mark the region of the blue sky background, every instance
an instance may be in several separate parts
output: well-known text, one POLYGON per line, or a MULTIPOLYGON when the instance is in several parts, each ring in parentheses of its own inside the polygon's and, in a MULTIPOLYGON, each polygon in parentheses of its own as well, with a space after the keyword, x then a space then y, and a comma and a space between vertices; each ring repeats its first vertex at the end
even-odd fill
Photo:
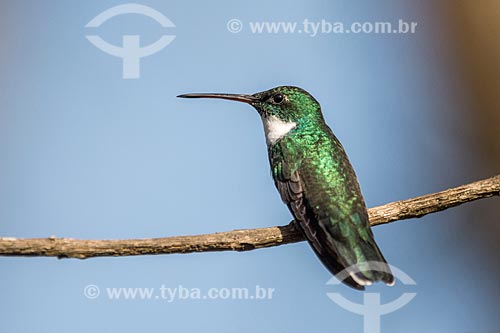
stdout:
MULTIPOLYGON (((392 1, 256 1, 246 2, 144 1, 139 3, 158 9, 177 25, 167 31, 177 38, 161 52, 141 60, 141 77, 137 80, 121 79, 121 60, 100 51, 86 40, 85 35, 96 33, 109 42, 119 46, 123 34, 139 34, 144 46, 157 40, 165 31, 151 19, 133 14, 116 17, 95 30, 84 26, 101 11, 125 2, 113 1, 13 1, 2 3, 0 14, 0 89, 0 235, 14 237, 65 237, 99 239, 157 237, 195 234, 287 224, 292 218, 281 202, 270 177, 262 125, 255 111, 247 105, 222 101, 181 100, 174 97, 180 93, 209 91, 218 92, 252 93, 280 85, 296 85, 305 88, 321 102, 325 118, 344 145, 355 167, 368 207, 435 191, 488 176, 468 171, 467 157, 452 128, 468 108, 447 36, 430 2, 392 1), (351 35, 250 34, 248 21, 301 21, 305 18, 350 23, 356 21, 417 21, 418 27, 415 35, 351 35), (226 21, 238 18, 245 24, 239 35, 227 32, 226 21)), ((196 331, 217 332, 229 330, 286 332, 319 331, 362 332, 362 317, 345 311, 327 298, 326 292, 336 290, 351 299, 361 301, 361 294, 348 288, 325 286, 330 277, 305 242, 243 253, 212 253, 124 258, 98 258, 81 261, 46 258, 0 258, 0 329, 4 332, 196 331), (154 287, 221 288, 262 286, 276 289, 273 300, 186 300, 169 303, 159 300, 109 300, 104 295, 92 301, 84 297, 83 288, 89 284, 106 287, 154 287)), ((382 318, 382 332, 495 332, 498 328, 498 301, 489 297, 488 287, 496 278, 484 273, 491 263, 482 262, 480 253, 464 246, 464 237, 456 226, 462 207, 423 218, 374 228, 375 236, 388 261, 415 279, 417 286, 374 287, 386 302, 405 292, 418 292, 411 304, 382 318)))

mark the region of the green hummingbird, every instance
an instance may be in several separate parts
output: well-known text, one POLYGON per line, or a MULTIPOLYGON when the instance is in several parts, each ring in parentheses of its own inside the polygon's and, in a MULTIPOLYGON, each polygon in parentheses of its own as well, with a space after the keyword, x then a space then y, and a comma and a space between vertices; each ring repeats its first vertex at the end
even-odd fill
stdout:
POLYGON ((389 285, 394 284, 394 278, 387 263, 377 245, 370 227, 367 209, 355 173, 341 144, 324 120, 319 102, 304 89, 292 86, 280 86, 275 88, 251 95, 207 93, 184 94, 177 97, 186 98, 211 98, 224 99, 248 103, 256 109, 262 120, 264 127, 272 176, 283 201, 288 207, 294 217, 296 225, 302 232, 316 254, 328 270, 335 275, 341 273, 341 281, 352 287, 360 290, 376 281, 382 281, 389 285))

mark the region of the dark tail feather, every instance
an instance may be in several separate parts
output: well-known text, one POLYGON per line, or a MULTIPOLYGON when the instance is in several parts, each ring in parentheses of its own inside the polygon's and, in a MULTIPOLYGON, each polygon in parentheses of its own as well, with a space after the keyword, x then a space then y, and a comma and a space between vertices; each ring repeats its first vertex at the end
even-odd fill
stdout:
POLYGON ((392 286, 394 283, 394 277, 386 260, 382 254, 378 246, 372 237, 369 242, 362 242, 361 247, 363 254, 364 258, 358 258, 359 262, 356 262, 356 266, 365 277, 372 282, 381 281, 388 285, 392 286))
POLYGON ((353 288, 361 290, 375 282, 382 281, 388 285, 394 285, 394 279, 389 266, 375 242, 372 238, 367 241, 360 240, 355 244, 349 245, 327 236, 323 230, 315 223, 299 223, 298 225, 305 235, 316 254, 327 269, 341 281, 353 288), (353 247, 359 247, 361 253, 357 256, 353 250, 353 247), (312 230, 316 231, 313 234, 312 230))
POLYGON ((328 247, 324 249, 323 253, 319 253, 313 245, 313 248, 321 261, 329 271, 341 281, 351 287, 359 290, 363 290, 374 282, 381 281, 388 285, 392 286, 394 283, 394 278, 389 266, 377 247, 376 249, 379 255, 380 256, 371 255, 367 255, 367 261, 360 261, 349 265, 341 263, 342 261, 334 250, 328 247))
POLYGON ((345 274, 341 277, 337 275, 342 272, 346 272, 344 267, 339 261, 336 254, 328 248, 321 254, 313 245, 312 247, 317 256, 321 261, 326 268, 342 282, 355 289, 360 290, 365 290, 364 284, 359 283, 349 274, 345 274))

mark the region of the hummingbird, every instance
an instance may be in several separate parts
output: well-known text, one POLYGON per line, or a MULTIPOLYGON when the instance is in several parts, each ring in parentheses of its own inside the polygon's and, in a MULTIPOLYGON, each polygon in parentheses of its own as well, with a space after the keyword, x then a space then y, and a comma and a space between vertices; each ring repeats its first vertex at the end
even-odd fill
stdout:
POLYGON ((262 120, 265 134, 272 177, 283 202, 287 205, 294 218, 296 227, 301 231, 316 254, 327 269, 334 275, 341 273, 343 283, 358 290, 363 290, 374 282, 381 281, 389 285, 394 285, 394 278, 388 265, 376 243, 370 226, 367 209, 353 168, 342 145, 325 121, 318 101, 308 92, 298 87, 290 86, 279 86, 253 95, 214 93, 193 93, 176 96, 183 98, 211 98, 231 100, 249 104, 256 109, 262 120))

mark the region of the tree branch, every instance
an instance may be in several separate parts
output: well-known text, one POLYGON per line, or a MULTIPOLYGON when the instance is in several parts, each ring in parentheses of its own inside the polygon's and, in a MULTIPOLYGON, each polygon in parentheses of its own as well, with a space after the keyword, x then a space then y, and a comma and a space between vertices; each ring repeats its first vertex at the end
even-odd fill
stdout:
MULTIPOLYGON (((211 234, 148 239, 112 240, 81 240, 57 237, 24 239, 12 238, 0 238, 0 256, 43 256, 63 258, 74 258, 83 259, 92 257, 111 256, 123 256, 222 251, 245 251, 303 241, 303 236, 294 226, 293 222, 288 225, 274 227, 233 231, 211 234)), ((388 223, 398 220, 420 217, 479 199, 500 195, 500 174, 493 177, 443 191, 414 198, 390 203, 369 209, 370 222, 372 226, 388 223)))

